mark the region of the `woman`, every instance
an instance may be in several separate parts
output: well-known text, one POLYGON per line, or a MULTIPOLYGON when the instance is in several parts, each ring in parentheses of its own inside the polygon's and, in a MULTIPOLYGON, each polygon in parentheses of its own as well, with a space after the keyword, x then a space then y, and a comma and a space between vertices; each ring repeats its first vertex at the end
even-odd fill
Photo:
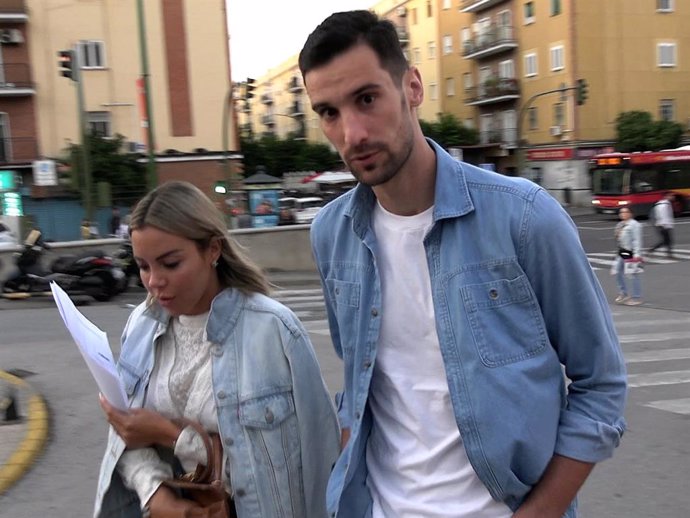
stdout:
POLYGON ((634 306, 642 304, 640 274, 636 273, 629 275, 631 286, 631 290, 629 294, 626 284, 625 267, 625 260, 630 259, 642 261, 641 253, 642 247, 642 226, 633 216, 630 208, 624 207, 619 210, 619 217, 621 221, 616 225, 614 232, 618 247, 618 254, 614 268, 619 291, 618 295, 615 300, 616 303, 634 306))
POLYGON ((306 332, 292 312, 267 296, 268 283, 258 268, 239 252, 237 244, 228 236, 222 215, 199 189, 185 182, 169 182, 150 192, 131 214, 130 229, 134 255, 148 294, 147 300, 134 310, 124 330, 118 367, 130 401, 130 410, 122 413, 101 398, 101 405, 111 426, 107 448, 101 468, 94 515, 98 518, 151 516, 156 517, 196 516, 193 502, 181 499, 160 483, 173 474, 169 463, 160 458, 172 452, 187 473, 207 458, 199 436, 192 427, 179 427, 174 420, 182 417, 200 422, 207 431, 219 433, 223 442, 226 486, 240 518, 269 517, 326 517, 325 493, 329 472, 338 455, 339 432, 335 412, 306 332))

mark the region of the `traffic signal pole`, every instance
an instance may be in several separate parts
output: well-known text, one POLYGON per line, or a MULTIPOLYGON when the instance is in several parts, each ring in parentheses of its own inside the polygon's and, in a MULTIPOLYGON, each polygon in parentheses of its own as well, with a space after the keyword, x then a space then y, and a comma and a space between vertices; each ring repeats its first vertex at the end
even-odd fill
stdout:
POLYGON ((143 80, 144 94, 146 113, 147 148, 148 152, 147 173, 147 184, 150 191, 157 186, 158 182, 155 159, 155 142, 154 138, 152 109, 150 95, 149 67, 146 40, 146 30, 143 3, 142 0, 137 0, 137 8, 139 36, 141 67, 141 76, 143 80))

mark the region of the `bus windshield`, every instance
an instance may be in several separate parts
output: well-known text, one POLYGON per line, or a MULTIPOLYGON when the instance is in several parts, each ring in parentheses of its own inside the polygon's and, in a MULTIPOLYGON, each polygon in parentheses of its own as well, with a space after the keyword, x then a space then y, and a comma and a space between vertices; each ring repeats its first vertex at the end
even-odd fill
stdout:
POLYGON ((593 194, 602 195, 620 195, 626 193, 627 182, 625 182, 625 178, 629 175, 630 169, 593 169, 592 186, 593 194))

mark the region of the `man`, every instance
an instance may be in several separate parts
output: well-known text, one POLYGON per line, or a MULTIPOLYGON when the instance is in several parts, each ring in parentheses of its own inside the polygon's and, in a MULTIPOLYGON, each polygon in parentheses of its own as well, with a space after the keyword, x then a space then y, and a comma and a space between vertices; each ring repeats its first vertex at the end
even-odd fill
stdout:
POLYGON ((651 248, 649 252, 654 251, 664 245, 667 250, 667 254, 669 258, 673 258, 672 245, 672 234, 674 223, 674 217, 672 204, 674 197, 673 192, 667 192, 662 199, 655 203, 653 210, 653 216, 656 228, 660 236, 660 241, 651 248))
POLYGON ((312 225, 312 246, 323 284, 332 340, 344 362, 345 386, 339 405, 344 448, 329 481, 328 500, 331 517, 465 517, 482 518, 575 516, 575 495, 595 463, 609 457, 624 431, 623 411, 626 389, 624 365, 606 300, 581 247, 575 227, 557 202, 533 182, 501 176, 457 161, 423 135, 415 112, 424 99, 420 73, 406 63, 393 25, 364 10, 330 15, 307 39, 298 61, 313 110, 319 115, 322 129, 360 184, 322 209, 312 225))
POLYGON ((120 211, 118 207, 113 207, 109 224, 110 236, 117 236, 119 232, 121 221, 120 211))

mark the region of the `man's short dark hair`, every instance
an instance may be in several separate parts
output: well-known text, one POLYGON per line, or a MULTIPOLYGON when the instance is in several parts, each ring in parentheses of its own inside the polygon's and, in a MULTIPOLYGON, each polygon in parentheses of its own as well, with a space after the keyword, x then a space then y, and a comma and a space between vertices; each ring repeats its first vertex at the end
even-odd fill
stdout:
POLYGON ((375 14, 366 10, 356 10, 331 14, 309 35, 300 53, 298 62, 303 78, 311 70, 326 64, 334 58, 361 43, 367 45, 377 54, 381 67, 387 70, 396 83, 399 83, 409 66, 401 48, 397 31, 393 23, 385 19, 381 19, 375 14))

